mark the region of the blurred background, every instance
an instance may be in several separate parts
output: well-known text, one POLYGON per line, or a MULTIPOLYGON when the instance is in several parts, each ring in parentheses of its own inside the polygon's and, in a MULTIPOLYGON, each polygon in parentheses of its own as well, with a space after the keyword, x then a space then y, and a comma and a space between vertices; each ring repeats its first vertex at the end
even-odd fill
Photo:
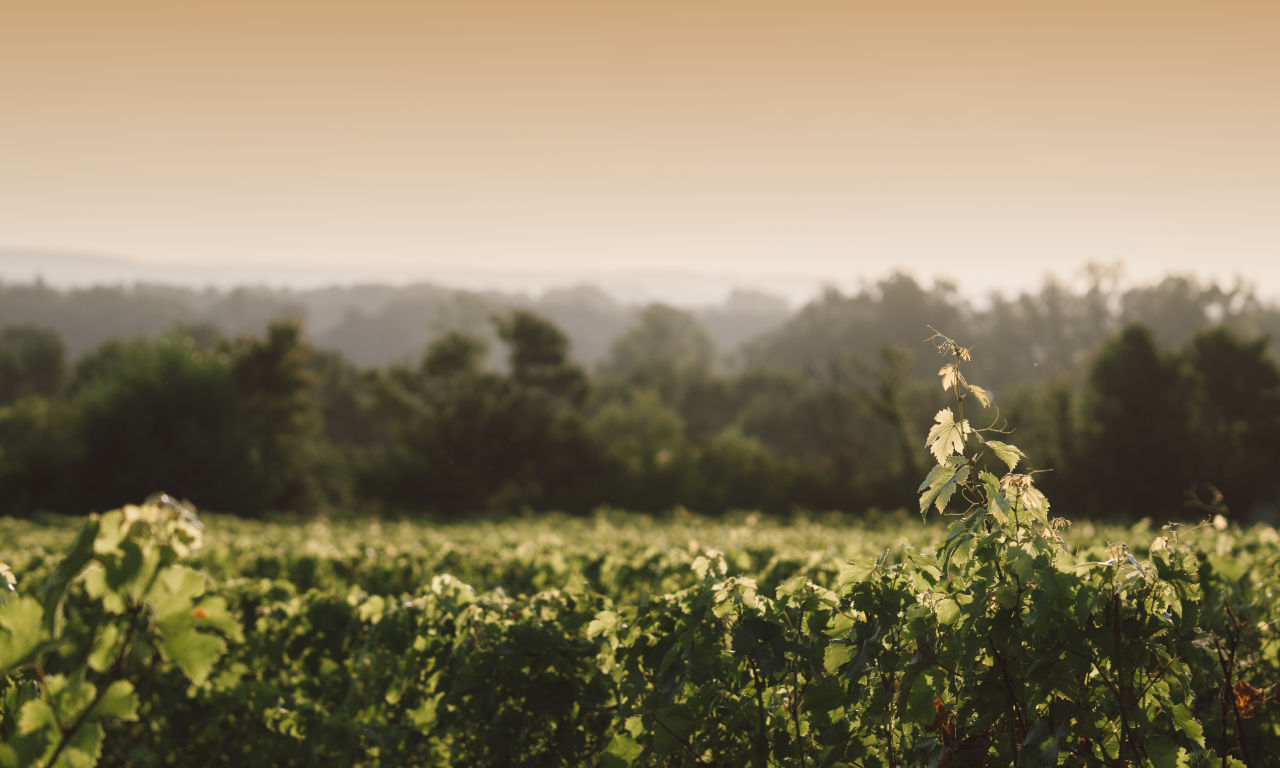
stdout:
POLYGON ((974 347, 969 380, 993 390, 1000 408, 971 418, 1012 428, 1054 504, 1069 516, 1174 518, 1215 513, 1275 521, 1280 495, 1280 152, 1280 7, 1262 3, 826 3, 208 2, 5 1, 0 16, 0 512, 102 510, 162 489, 213 509, 237 512, 495 514, 547 509, 844 510, 909 507, 930 460, 922 440, 941 397, 928 324, 974 347))

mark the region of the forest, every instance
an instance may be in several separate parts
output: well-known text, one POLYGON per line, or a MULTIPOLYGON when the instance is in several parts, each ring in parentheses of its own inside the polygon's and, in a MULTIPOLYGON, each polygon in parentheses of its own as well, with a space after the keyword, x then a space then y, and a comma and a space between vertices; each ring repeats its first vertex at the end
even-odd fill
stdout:
POLYGON ((972 418, 1008 431, 1036 462, 1037 483, 1074 517, 1165 520, 1221 513, 1242 521, 1275 521, 1280 485, 1280 376, 1276 360, 1280 310, 1247 287, 1178 277, 1122 290, 1113 274, 1098 267, 1081 288, 1047 280, 1037 291, 973 301, 944 280, 930 284, 896 273, 854 292, 827 291, 793 313, 767 296, 739 293, 719 308, 628 307, 586 288, 533 300, 428 288, 351 288, 301 294, 259 288, 219 292, 140 286, 59 291, 39 283, 0 285, 0 512, 13 516, 108 509, 161 490, 214 510, 256 517, 272 513, 425 515, 446 520, 547 510, 579 515, 603 507, 656 512, 682 507, 699 513, 892 510, 915 505, 911 490, 930 462, 919 441, 936 409, 937 357, 924 341, 934 326, 974 347, 973 376, 988 383, 1004 406, 972 418))
POLYGON ((482 329, 441 329, 414 356, 370 366, 311 340, 305 316, 270 317, 256 335, 187 320, 152 333, 106 339, 74 355, 58 329, 26 322, 0 330, 0 568, 0 766, 320 765, 621 766, 1263 766, 1280 756, 1276 707, 1276 433, 1280 426, 1280 374, 1268 333, 1276 313, 1246 291, 1171 279, 1145 289, 1068 291, 1049 283, 1038 296, 971 306, 948 288, 895 275, 857 294, 829 291, 775 327, 726 350, 696 314, 660 304, 641 307, 593 365, 575 358, 569 330, 524 306, 494 308, 482 329), (936 328, 964 329, 964 344, 936 328))

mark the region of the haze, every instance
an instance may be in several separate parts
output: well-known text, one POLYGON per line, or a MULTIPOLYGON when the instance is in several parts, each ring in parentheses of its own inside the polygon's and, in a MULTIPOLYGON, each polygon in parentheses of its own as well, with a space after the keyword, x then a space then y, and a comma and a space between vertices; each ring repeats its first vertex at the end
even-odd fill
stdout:
POLYGON ((1071 277, 1085 261, 1124 262, 1130 279, 1149 279, 1172 270, 1223 279, 1242 274, 1272 296, 1280 290, 1280 5, 1268 3, 674 2, 181 2, 1 0, 0 22, 0 247, 12 252, 105 253, 172 270, 207 267, 432 276, 459 274, 577 280, 656 271, 767 285, 822 280, 839 284, 901 268, 923 277, 946 275, 979 292, 1032 284, 1048 271, 1071 277))

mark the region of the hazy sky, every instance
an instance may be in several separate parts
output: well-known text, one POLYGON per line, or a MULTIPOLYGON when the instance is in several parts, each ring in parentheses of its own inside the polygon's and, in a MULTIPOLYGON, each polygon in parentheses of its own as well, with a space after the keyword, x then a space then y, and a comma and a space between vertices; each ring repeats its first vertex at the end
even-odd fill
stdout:
POLYGON ((982 2, 963 0, 848 2, 542 2, 535 0, 433 2, 0 0, 0 246, 103 252, 153 262, 541 270, 587 274, 640 267, 673 268, 744 276, 797 275, 846 280, 902 267, 924 276, 946 273, 980 289, 1033 281, 1046 270, 1070 275, 1083 261, 1123 261, 1136 279, 1174 270, 1227 278, 1238 272, 1280 294, 1280 2, 982 2))

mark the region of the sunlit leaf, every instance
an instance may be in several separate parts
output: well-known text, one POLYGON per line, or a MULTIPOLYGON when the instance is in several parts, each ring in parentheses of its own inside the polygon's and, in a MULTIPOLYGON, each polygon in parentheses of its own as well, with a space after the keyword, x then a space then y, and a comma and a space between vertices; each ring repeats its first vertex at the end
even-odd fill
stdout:
POLYGON ((954 421, 954 415, 949 408, 943 408, 935 416, 934 421, 936 422, 929 432, 926 445, 939 464, 944 463, 949 456, 962 452, 965 444, 965 437, 972 431, 967 419, 959 422, 954 421))
POLYGON ((942 380, 942 385, 945 392, 953 387, 958 387, 964 383, 964 379, 957 366, 953 362, 943 366, 938 373, 942 380))
POLYGON ((970 468, 962 457, 954 456, 949 458, 942 464, 933 468, 922 485, 918 490, 923 490, 919 500, 921 514, 925 517, 930 506, 935 506, 940 513, 944 511, 947 504, 958 486, 968 480, 970 468))
POLYGON ((1016 446, 995 440, 990 440, 985 443, 998 458, 1007 465, 1009 470, 1012 471, 1020 460, 1026 459, 1026 455, 1016 446))

